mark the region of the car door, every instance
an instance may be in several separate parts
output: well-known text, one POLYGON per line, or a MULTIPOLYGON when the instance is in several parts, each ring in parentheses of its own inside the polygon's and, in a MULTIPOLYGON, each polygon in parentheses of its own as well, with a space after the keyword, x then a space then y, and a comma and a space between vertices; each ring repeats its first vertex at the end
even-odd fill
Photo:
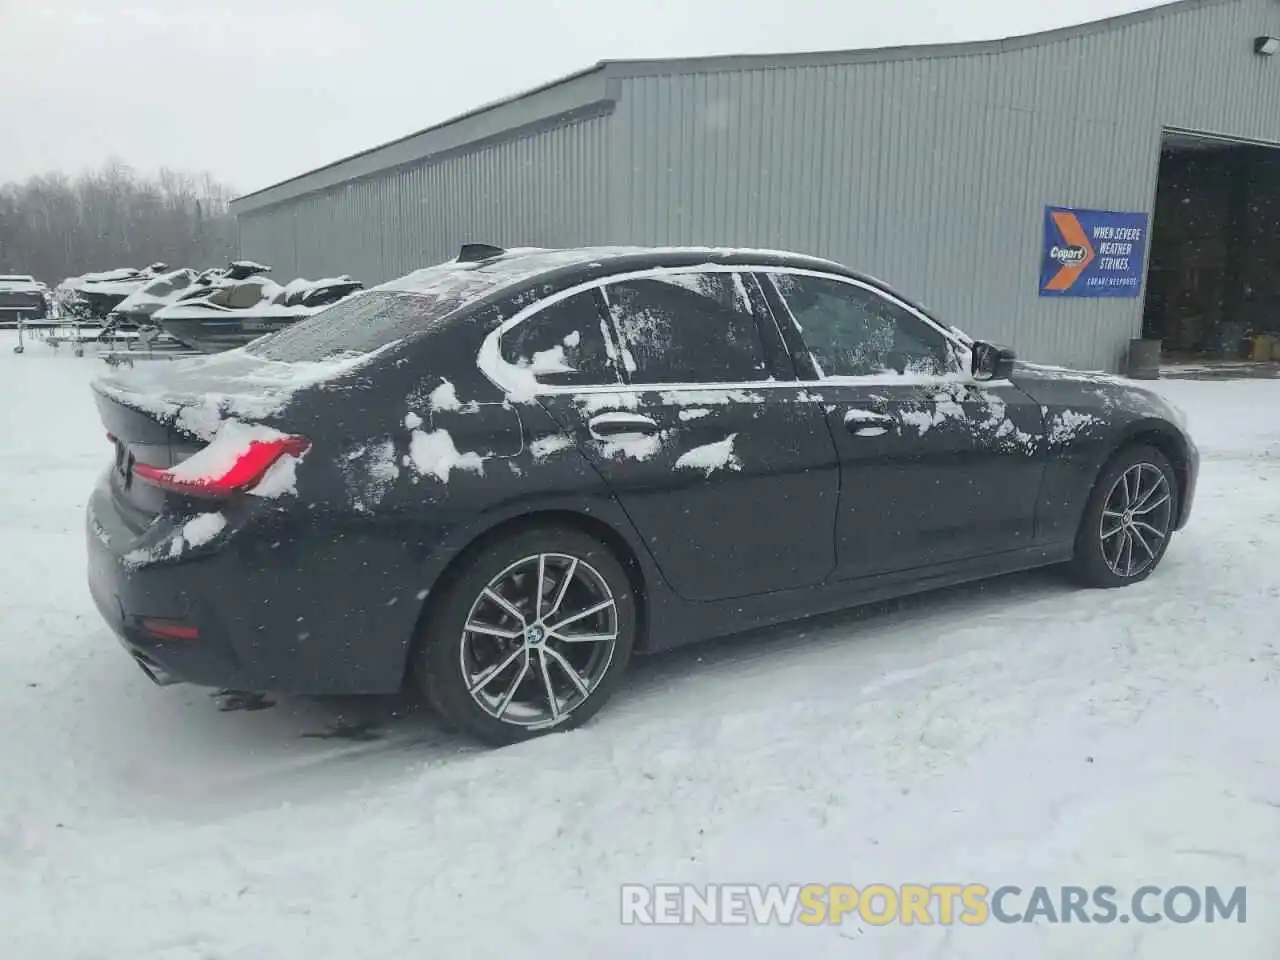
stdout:
POLYGON ((1011 384, 982 385, 967 376, 967 350, 924 315, 876 287, 849 278, 806 271, 772 271, 761 276, 802 376, 813 378, 813 392, 823 404, 842 465, 841 501, 837 523, 838 578, 852 578, 890 573, 995 554, 1032 545, 1037 501, 1045 465, 1044 425, 1040 406, 1011 384))
POLYGON ((593 385, 539 384, 539 400, 570 433, 622 504, 668 583, 686 600, 712 601, 816 584, 831 576, 835 566, 834 524, 838 505, 839 464, 821 407, 795 379, 781 341, 767 306, 754 280, 734 272, 666 272, 619 277, 532 315, 528 332, 513 327, 510 353, 504 341, 504 358, 517 364, 526 359, 540 381, 557 378, 556 368, 580 366, 579 357, 587 347, 620 381, 593 385))

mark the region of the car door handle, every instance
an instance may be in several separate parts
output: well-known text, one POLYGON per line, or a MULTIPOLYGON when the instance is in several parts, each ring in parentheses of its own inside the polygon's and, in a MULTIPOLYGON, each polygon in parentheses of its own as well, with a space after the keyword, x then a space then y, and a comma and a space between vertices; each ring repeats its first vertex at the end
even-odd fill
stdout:
POLYGON ((593 418, 587 423, 592 437, 598 440, 606 440, 631 435, 647 436, 657 433, 658 425, 652 418, 642 415, 619 412, 601 413, 593 418))
POLYGON ((851 409, 846 412, 843 421, 846 429, 854 436, 868 438, 883 436, 896 426, 896 420, 890 415, 859 409, 851 409))

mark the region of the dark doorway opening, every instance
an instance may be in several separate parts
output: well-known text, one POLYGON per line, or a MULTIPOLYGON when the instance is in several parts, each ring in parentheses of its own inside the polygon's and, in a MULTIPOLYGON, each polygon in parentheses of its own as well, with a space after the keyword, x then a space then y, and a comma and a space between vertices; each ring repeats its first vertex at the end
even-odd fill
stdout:
POLYGON ((1203 359, 1272 359, 1280 339, 1280 149, 1168 132, 1162 145, 1154 213, 1142 337, 1161 340, 1166 360, 1203 359))

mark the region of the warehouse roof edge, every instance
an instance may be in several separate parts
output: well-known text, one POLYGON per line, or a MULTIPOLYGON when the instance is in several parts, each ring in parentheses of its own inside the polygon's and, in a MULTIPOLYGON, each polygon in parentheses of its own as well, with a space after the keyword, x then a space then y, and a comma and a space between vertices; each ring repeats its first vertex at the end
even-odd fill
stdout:
POLYGON ((611 110, 619 95, 618 81, 635 77, 804 66, 826 66, 919 59, 935 59, 997 54, 1074 40, 1197 9, 1236 3, 1240 0, 1175 0, 1167 3, 1102 19, 1040 32, 992 40, 829 51, 763 54, 734 54, 702 57, 608 60, 487 104, 397 139, 383 143, 236 198, 232 203, 234 213, 243 214, 330 188, 397 166, 478 147, 487 141, 611 110))

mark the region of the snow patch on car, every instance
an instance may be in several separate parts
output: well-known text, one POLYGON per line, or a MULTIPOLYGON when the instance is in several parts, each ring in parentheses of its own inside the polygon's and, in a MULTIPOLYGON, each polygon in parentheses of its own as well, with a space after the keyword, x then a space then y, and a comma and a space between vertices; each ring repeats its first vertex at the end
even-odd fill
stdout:
POLYGON ((920 436, 924 436, 928 431, 951 420, 962 419, 966 417, 965 409, 948 394, 939 394, 933 398, 931 406, 903 411, 901 417, 904 423, 917 429, 920 436))
POLYGON ((659 398, 662 403, 674 406, 684 406, 688 404, 707 405, 724 405, 736 403, 763 403, 766 397, 756 392, 740 390, 716 390, 698 389, 678 390, 660 392, 659 398))
POLYGON ((443 483, 447 483, 453 470, 465 470, 483 474, 484 469, 483 458, 477 453, 472 451, 464 453, 459 451, 447 430, 439 429, 429 433, 421 430, 414 430, 410 442, 409 460, 415 470, 422 476, 433 476, 443 483))
POLYGON ((522 369, 530 370, 534 375, 572 372, 576 369, 567 362, 564 345, 557 345, 548 349, 535 352, 528 363, 520 365, 522 369))
POLYGON ((284 496, 297 494, 297 483, 296 470, 300 458, 290 455, 285 455, 272 464, 258 484, 247 492, 251 495, 267 499, 277 499, 284 496))
POLYGON ((403 422, 406 428, 412 431, 422 426, 424 421, 417 413, 411 411, 405 415, 403 422))
POLYGON ((179 535, 188 547, 198 547, 213 541, 227 526, 226 517, 220 512, 202 514, 188 521, 183 527, 179 535))
POLYGON ((851 409, 845 412, 844 419, 845 423, 858 422, 872 424, 878 424, 883 422, 883 415, 875 412, 857 409, 851 409))
POLYGON ((244 454, 252 443, 272 443, 284 439, 286 435, 280 431, 270 427, 246 423, 236 420, 227 420, 222 422, 216 434, 208 445, 169 470, 170 475, 177 480, 189 481, 224 476, 244 454))
POLYGON ((985 395, 988 418, 984 421, 980 421, 977 425, 978 430, 989 435, 1005 444, 1010 444, 1029 452, 1035 449, 1035 437, 1018 427, 1007 415, 1007 404, 999 395, 988 391, 985 395))
POLYGON ((620 438, 598 441, 601 455, 609 459, 631 459, 639 461, 645 461, 658 455, 662 448, 662 438, 659 434, 650 436, 620 438))
POLYGON ((341 456, 348 494, 355 509, 360 512, 364 512, 380 503, 400 475, 400 468, 396 462, 396 446, 392 439, 388 438, 375 446, 363 445, 341 456))
POLYGON ((931 430, 951 421, 967 421, 966 427, 973 430, 979 438, 989 441, 997 441, 1007 450, 1017 449, 1030 454, 1036 449, 1036 437, 1020 428, 1009 418, 1007 404, 999 395, 988 389, 983 391, 980 410, 985 407, 985 419, 973 418, 960 401, 960 396, 954 392, 939 392, 930 397, 926 405, 907 409, 900 415, 903 423, 914 427, 922 437, 931 430))
POLYGON ((441 411, 452 411, 460 409, 461 405, 458 399, 454 384, 447 379, 442 379, 441 383, 428 395, 428 402, 432 410, 441 411))
POLYGON ((681 421, 690 421, 702 418, 710 415, 713 411, 703 408, 687 408, 679 411, 678 416, 681 421))
POLYGON ((692 469, 704 471, 708 477, 718 469, 740 470, 742 465, 733 448, 737 433, 730 435, 723 440, 693 448, 681 455, 675 462, 676 469, 692 469))
POLYGON ((1090 414, 1069 410, 1065 410, 1049 415, 1046 425, 1048 441, 1052 444, 1060 445, 1072 442, 1079 433, 1091 426, 1104 423, 1102 419, 1090 414))
POLYGON ((206 357, 175 360, 152 368, 138 367, 97 378, 93 384, 100 394, 121 404, 158 419, 171 421, 181 430, 201 439, 212 440, 223 420, 236 419, 252 421, 269 418, 282 412, 300 390, 319 387, 356 370, 400 344, 398 339, 365 354, 349 355, 321 361, 288 362, 271 360, 246 353, 243 347, 206 357), (180 395, 184 382, 198 382, 204 377, 221 378, 236 385, 236 392, 208 391, 190 396, 180 395))
POLYGON ((562 435, 550 435, 539 439, 531 443, 529 449, 530 453, 535 460, 543 460, 555 453, 573 446, 572 438, 562 435))
POLYGON ((136 569, 159 560, 177 558, 186 550, 203 546, 215 540, 227 527, 227 519, 221 512, 200 514, 190 519, 170 536, 161 542, 150 547, 132 550, 120 559, 127 568, 136 569))
POLYGON ((589 415, 610 410, 635 410, 641 406, 641 398, 638 393, 630 392, 610 392, 584 398, 576 399, 583 415, 589 415))
POLYGON ((1130 382, 1122 377, 1103 371, 1086 371, 1060 366, 1035 363, 1024 361, 1018 361, 1017 368, 1033 373, 1044 374, 1055 380, 1102 384, 1116 386, 1131 386, 1130 382))

